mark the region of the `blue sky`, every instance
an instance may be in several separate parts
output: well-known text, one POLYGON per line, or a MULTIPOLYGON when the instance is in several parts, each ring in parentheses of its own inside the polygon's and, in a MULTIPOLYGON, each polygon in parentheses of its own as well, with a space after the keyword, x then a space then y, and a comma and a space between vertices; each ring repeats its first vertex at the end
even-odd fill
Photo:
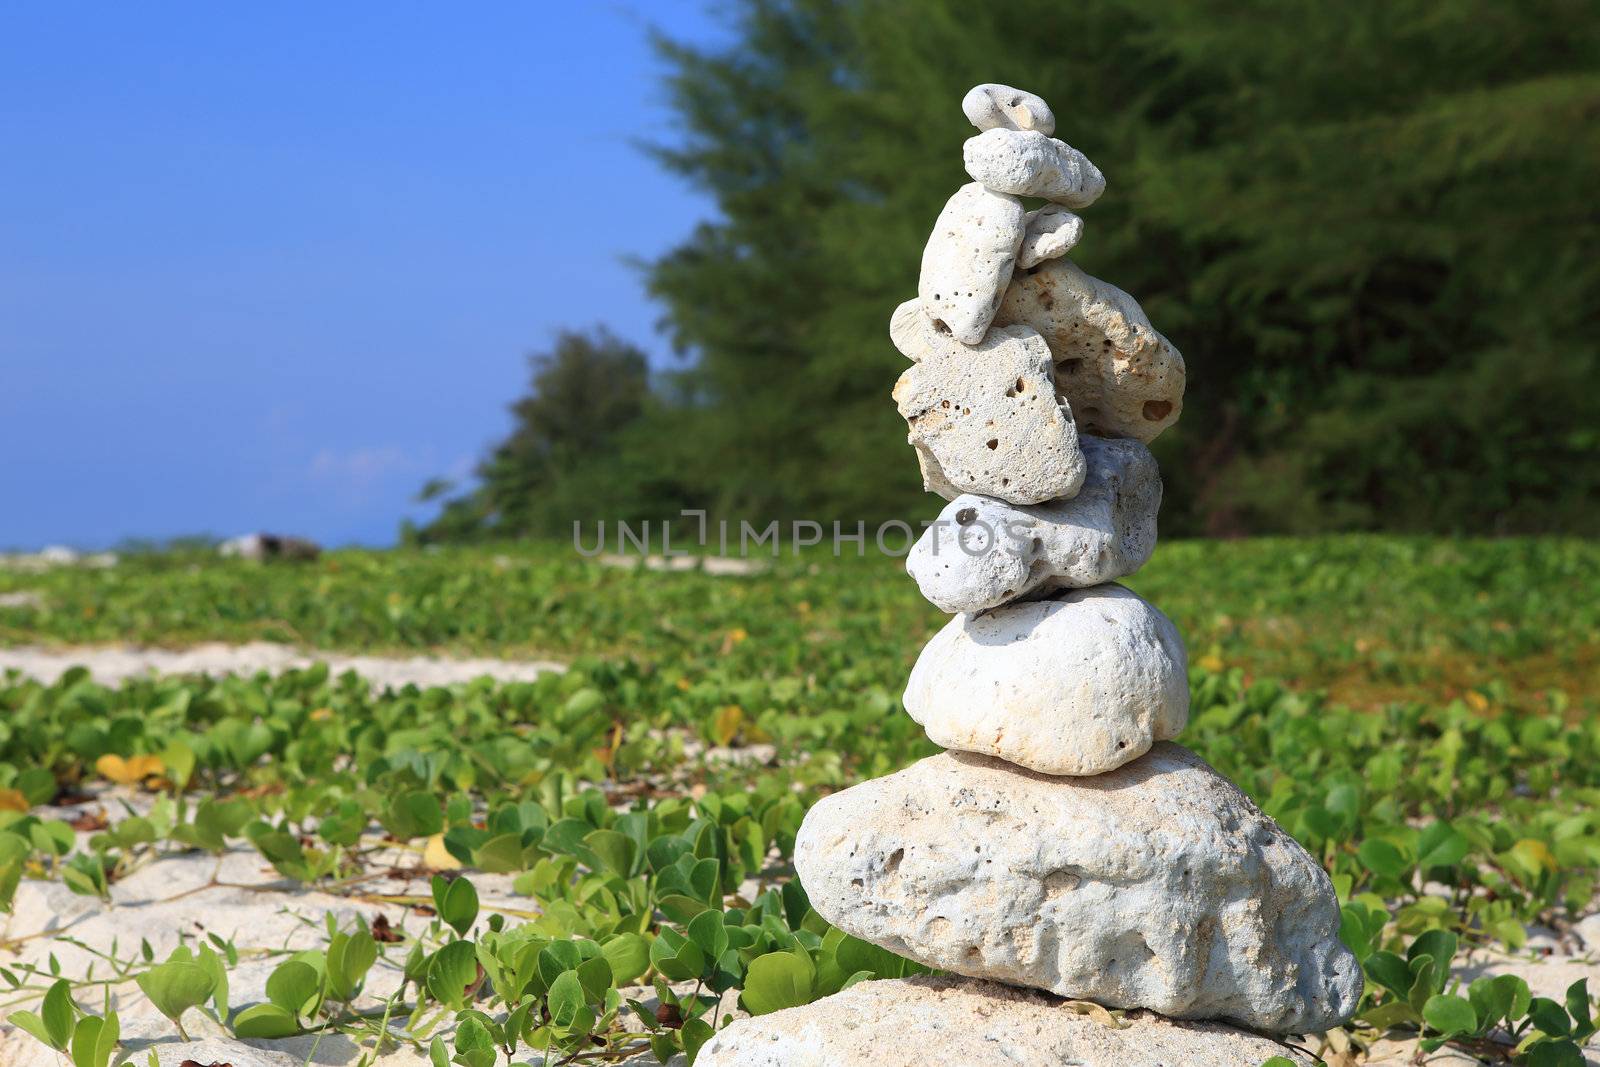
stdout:
POLYGON ((267 530, 310 535, 329 543, 390 543, 418 487, 433 474, 460 475, 509 424, 504 409, 526 382, 525 356, 563 327, 605 323, 665 364, 671 359, 639 277, 623 258, 659 254, 680 240, 713 208, 634 147, 674 136, 647 27, 701 42, 723 33, 698 2, 558 4, 534 1, 502 4, 9 4, 0 11, 0 549, 59 543, 94 549, 124 538, 267 530))

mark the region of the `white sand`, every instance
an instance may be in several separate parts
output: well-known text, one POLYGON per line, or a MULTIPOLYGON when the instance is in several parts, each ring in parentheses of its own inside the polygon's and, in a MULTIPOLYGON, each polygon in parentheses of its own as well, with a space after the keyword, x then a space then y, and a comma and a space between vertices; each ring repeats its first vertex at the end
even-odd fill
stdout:
POLYGON ((529 681, 544 673, 563 670, 564 665, 551 661, 512 661, 493 659, 458 659, 433 656, 393 657, 345 655, 264 642, 254 642, 242 645, 207 643, 179 651, 131 646, 102 646, 54 649, 36 647, 0 648, 0 673, 13 669, 44 682, 53 682, 74 665, 87 667, 95 681, 114 687, 127 679, 150 674, 250 675, 262 671, 275 674, 325 661, 335 675, 352 669, 377 687, 441 686, 464 682, 486 675, 501 681, 529 681))

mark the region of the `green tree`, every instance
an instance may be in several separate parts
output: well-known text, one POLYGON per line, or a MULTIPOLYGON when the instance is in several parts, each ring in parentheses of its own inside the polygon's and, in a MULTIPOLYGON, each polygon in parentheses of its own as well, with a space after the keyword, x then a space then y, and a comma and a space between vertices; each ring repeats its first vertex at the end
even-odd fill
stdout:
POLYGON ((1157 443, 1169 489, 1164 530, 1220 533, 1374 527, 1473 531, 1600 530, 1600 402, 1594 389, 1600 294, 1592 188, 1600 138, 1600 23, 1585 0, 1350 0, 1093 0, 976 5, 956 0, 739 0, 731 6, 732 43, 707 49, 661 39, 683 136, 656 156, 716 199, 719 216, 650 268, 651 290, 666 303, 675 344, 694 359, 682 377, 695 406, 676 411, 674 462, 694 498, 727 511, 871 518, 927 512, 888 391, 904 364, 885 337, 890 310, 914 291, 921 246, 942 202, 962 183, 960 95, 978 81, 1003 81, 1038 91, 1056 107, 1059 135, 1095 158, 1110 180, 1073 258, 1136 296, 1189 361, 1185 420, 1157 443))
MULTIPOLYGON (((669 482, 649 472, 647 443, 640 431, 654 404, 647 358, 638 348, 599 328, 588 333, 563 331, 549 350, 530 356, 530 390, 510 407, 515 426, 507 437, 494 446, 476 468, 477 484, 469 492, 446 501, 434 522, 409 534, 410 540, 427 541, 567 534, 573 521, 637 517, 656 504, 675 505, 676 498, 669 482)), ((422 488, 419 501, 445 497, 454 487, 436 478, 422 488)))

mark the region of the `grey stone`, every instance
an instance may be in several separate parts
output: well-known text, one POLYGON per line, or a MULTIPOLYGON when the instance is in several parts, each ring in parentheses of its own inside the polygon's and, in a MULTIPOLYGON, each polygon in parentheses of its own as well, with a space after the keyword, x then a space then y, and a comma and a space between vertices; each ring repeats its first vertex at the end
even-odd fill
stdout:
POLYGON ((1147 448, 1136 440, 1078 437, 1087 470, 1083 484, 1072 498, 1024 506, 973 494, 960 495, 950 502, 914 545, 907 558, 907 570, 915 578, 924 597, 946 612, 977 612, 1055 588, 1098 585, 1132 574, 1147 562, 1155 547, 1162 486, 1157 465, 1147 448))

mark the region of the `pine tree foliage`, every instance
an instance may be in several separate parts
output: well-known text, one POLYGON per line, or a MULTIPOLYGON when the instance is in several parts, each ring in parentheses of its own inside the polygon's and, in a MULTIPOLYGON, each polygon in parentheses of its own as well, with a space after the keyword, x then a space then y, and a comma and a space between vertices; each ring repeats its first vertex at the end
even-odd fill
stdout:
MULTIPOLYGON (((1222 534, 1372 528, 1486 533, 1540 531, 1600 532, 1600 255, 1600 25, 1590 0, 1024 0, 994 6, 961 0, 735 0, 726 10, 733 43, 708 49, 660 38, 679 126, 654 150, 658 160, 716 199, 717 215, 647 270, 684 366, 606 453, 638 507, 707 506, 730 517, 917 518, 931 516, 888 391, 905 364, 886 338, 890 311, 914 292, 922 245, 943 201, 966 180, 959 146, 972 133, 957 104, 970 85, 993 80, 1035 90, 1055 107, 1060 137, 1089 154, 1109 178, 1073 259, 1133 295, 1186 356, 1190 378, 1183 421, 1155 444, 1167 484, 1163 532, 1222 534)), ((508 490, 543 460, 518 444, 485 466, 508 490)))

